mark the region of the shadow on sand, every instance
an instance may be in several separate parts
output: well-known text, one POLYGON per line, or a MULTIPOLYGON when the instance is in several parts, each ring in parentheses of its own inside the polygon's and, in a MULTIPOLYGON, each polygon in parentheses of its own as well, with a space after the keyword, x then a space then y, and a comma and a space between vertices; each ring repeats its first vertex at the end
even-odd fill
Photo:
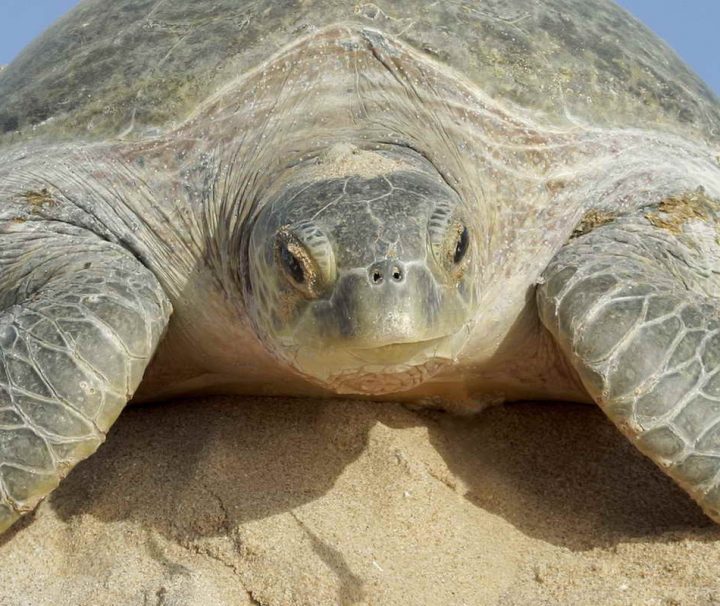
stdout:
POLYGON ((467 419, 436 412, 411 412, 398 405, 355 402, 217 398, 127 409, 98 453, 77 467, 50 498, 52 507, 66 520, 88 514, 108 522, 129 518, 175 539, 223 534, 240 524, 291 510, 326 494, 343 470, 367 448, 369 431, 378 422, 394 428, 425 425, 430 442, 465 487, 465 499, 507 520, 524 534, 575 550, 586 550, 636 538, 671 541, 674 530, 700 538, 718 538, 713 525, 678 487, 632 448, 598 410, 585 405, 521 403, 499 407, 467 419))

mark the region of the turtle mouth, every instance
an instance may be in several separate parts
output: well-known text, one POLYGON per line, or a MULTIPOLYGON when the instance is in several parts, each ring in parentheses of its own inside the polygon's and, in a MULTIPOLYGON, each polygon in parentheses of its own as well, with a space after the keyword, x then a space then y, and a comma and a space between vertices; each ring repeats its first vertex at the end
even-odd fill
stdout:
POLYGON ((365 363, 372 364, 395 364, 407 362, 422 352, 426 352, 429 357, 434 357, 434 352, 441 347, 443 343, 449 339, 451 335, 445 335, 443 336, 424 340, 409 342, 400 342, 392 343, 380 346, 356 348, 348 348, 348 351, 352 356, 365 363))
POLYGON ((414 341, 394 342, 371 346, 365 343, 360 346, 333 347, 327 343, 325 349, 297 349, 291 363, 296 371, 310 381, 338 394, 353 394, 371 396, 403 392, 416 387, 455 363, 458 353, 466 341, 466 330, 441 336, 414 341))
POLYGON ((401 365, 401 364, 391 367, 371 366, 340 372, 330 376, 324 383, 328 387, 338 394, 352 394, 369 396, 403 392, 418 386, 440 371, 452 364, 451 360, 430 357, 421 363, 401 365))

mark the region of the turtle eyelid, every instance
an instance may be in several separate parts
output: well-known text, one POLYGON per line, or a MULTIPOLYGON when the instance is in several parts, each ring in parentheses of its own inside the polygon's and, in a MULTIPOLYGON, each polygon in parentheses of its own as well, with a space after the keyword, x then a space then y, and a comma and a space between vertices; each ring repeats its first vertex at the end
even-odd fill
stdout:
POLYGON ((287 281, 307 298, 317 298, 322 290, 322 283, 319 273, 311 255, 293 232, 282 228, 276 235, 274 247, 274 254, 276 262, 287 281))
POLYGON ((305 272, 300 261, 289 249, 285 242, 281 242, 278 244, 279 248, 279 257, 284 268, 289 275, 296 283, 301 284, 305 282, 305 272))
POLYGON ((333 248, 327 236, 315 225, 307 223, 283 227, 277 232, 276 241, 276 259, 291 282, 308 296, 315 298, 335 282, 337 273, 336 262, 333 248))
POLYGON ((450 204, 441 202, 436 207, 428 221, 428 238, 429 246, 436 261, 447 271, 454 274, 465 258, 470 244, 470 235, 464 221, 459 218, 458 214, 450 204))
POLYGON ((469 233, 467 228, 464 224, 457 241, 453 258, 453 262, 457 265, 463 260, 466 254, 469 247, 469 233))

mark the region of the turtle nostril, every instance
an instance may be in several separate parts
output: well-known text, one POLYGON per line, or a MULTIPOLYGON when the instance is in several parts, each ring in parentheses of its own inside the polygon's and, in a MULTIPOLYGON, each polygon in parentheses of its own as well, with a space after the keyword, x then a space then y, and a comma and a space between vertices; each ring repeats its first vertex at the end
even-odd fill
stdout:
POLYGON ((382 261, 374 264, 368 269, 368 276, 372 285, 377 286, 383 284, 386 278, 391 281, 398 283, 403 281, 405 276, 403 264, 396 261, 382 261))

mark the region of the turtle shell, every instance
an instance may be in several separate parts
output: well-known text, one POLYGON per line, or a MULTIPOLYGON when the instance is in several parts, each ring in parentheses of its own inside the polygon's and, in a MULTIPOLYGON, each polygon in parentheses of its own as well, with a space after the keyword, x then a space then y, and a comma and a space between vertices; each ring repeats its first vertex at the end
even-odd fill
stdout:
POLYGON ((377 0, 376 4, 339 0, 85 0, 51 27, 0 73, 0 143, 43 136, 49 140, 134 138, 162 132, 181 122, 207 95, 228 80, 262 63, 284 46, 327 25, 344 24, 376 28, 453 67, 486 94, 547 124, 654 128, 712 142, 720 142, 720 102, 702 81, 657 37, 621 8, 606 0, 446 0, 442 2, 377 0))

